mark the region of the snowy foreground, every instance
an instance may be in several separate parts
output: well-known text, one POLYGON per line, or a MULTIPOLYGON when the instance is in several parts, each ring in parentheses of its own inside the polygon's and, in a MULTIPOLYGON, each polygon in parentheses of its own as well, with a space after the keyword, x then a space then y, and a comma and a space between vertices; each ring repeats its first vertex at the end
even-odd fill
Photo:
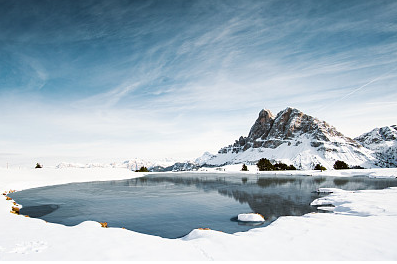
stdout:
MULTIPOLYGON (((228 234, 212 230, 202 230, 196 229, 182 239, 167 239, 143 234, 119 228, 102 228, 98 222, 87 221, 73 227, 68 227, 9 213, 14 203, 1 195, 0 200, 0 223, 1 227, 0 252, 0 261, 9 260, 397 260, 397 187, 383 190, 370 190, 354 192, 332 189, 333 193, 325 197, 313 201, 312 205, 319 205, 333 213, 313 213, 298 217, 281 217, 269 226, 233 234, 228 234), (329 203, 336 207, 328 207, 329 203)), ((142 174, 123 169, 102 168, 98 169, 72 169, 0 169, 0 191, 19 190, 42 186, 74 182, 102 180, 119 180, 142 176, 142 174)), ((364 172, 371 177, 397 177, 397 169, 371 169, 364 172)), ((363 174, 363 171, 348 170, 350 171, 307 172, 308 176, 324 175, 347 176, 363 174)))

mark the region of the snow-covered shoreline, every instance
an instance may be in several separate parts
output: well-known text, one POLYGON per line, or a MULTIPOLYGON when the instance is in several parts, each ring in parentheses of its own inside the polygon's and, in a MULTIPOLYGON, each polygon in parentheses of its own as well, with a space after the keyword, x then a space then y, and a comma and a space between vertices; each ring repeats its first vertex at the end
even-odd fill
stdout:
MULTIPOLYGON (((87 221, 73 227, 68 227, 57 224, 47 223, 43 220, 27 218, 20 215, 11 214, 12 201, 0 197, 0 221, 1 227, 0 260, 397 260, 397 253, 394 248, 397 243, 397 187, 383 190, 347 191, 335 192, 325 197, 312 201, 314 205, 323 206, 334 213, 324 214, 313 213, 298 217, 281 217, 269 226, 233 234, 228 234, 212 230, 202 230, 196 229, 182 239, 167 239, 143 234, 119 228, 102 228, 98 222, 87 221), (331 203, 336 207, 325 207, 331 203)), ((0 169, 0 192, 75 182, 117 180, 139 177, 145 175, 124 169, 101 168, 91 169, 4 169, 0 169)), ((305 175, 341 176, 345 177, 364 174, 370 177, 396 177, 397 169, 372 169, 366 170, 332 171, 322 172, 306 171, 305 175)), ((237 170, 227 167, 225 172, 237 170)), ((247 173, 258 173, 253 171, 247 173)))

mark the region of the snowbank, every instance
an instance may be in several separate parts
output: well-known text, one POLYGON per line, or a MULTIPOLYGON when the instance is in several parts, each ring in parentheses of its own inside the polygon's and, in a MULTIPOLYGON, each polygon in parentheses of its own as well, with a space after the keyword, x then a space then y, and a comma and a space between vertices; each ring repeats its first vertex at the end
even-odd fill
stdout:
POLYGON ((241 171, 243 163, 239 164, 234 164, 217 167, 206 168, 204 167, 199 170, 201 172, 216 172, 220 173, 237 172, 251 174, 275 175, 281 174, 294 175, 317 176, 325 176, 346 177, 363 176, 367 176, 373 178, 397 178, 397 168, 380 168, 362 169, 330 170, 323 171, 315 170, 299 170, 277 171, 259 171, 256 165, 250 165, 246 164, 248 171, 241 171))
POLYGON ((265 220, 262 215, 255 213, 249 213, 247 214, 240 214, 238 215, 238 219, 239 221, 252 222, 261 222, 265 221, 265 220))
POLYGON ((99 181, 118 180, 139 177, 145 174, 140 173, 135 173, 127 169, 105 168, 65 168, 59 169, 53 168, 31 169, 10 169, 0 168, 0 173, 1 177, 0 182, 2 189, 6 190, 11 189, 21 190, 31 188, 75 182, 99 181))
MULTIPOLYGON (((2 195, 0 197, 0 221, 1 229, 0 252, 0 261, 15 260, 113 260, 241 260, 357 260, 397 260, 397 252, 395 248, 397 241, 397 187, 384 190, 349 192, 335 192, 323 198, 316 200, 318 204, 333 204, 333 213, 324 214, 313 213, 298 217, 289 216, 280 218, 269 226, 252 229, 247 232, 229 234, 212 230, 193 230, 186 236, 180 239, 167 239, 143 234, 119 228, 102 228, 98 222, 87 221, 72 227, 49 223, 39 219, 28 218, 10 213, 13 203, 2 195)), ((96 169, 58 169, 12 170, 0 169, 0 190, 21 189, 79 181, 116 180, 137 177, 143 175, 123 169, 98 168, 96 169)))
POLYGON ((345 191, 337 188, 320 188, 316 191, 319 193, 334 193, 339 192, 343 192, 345 191))

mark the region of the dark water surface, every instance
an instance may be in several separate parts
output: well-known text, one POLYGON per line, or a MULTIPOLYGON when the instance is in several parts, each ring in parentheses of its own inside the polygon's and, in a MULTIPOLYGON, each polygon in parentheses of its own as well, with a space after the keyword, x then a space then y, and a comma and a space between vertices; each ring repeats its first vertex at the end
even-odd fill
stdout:
POLYGON ((258 226, 266 226, 281 216, 297 216, 312 212, 320 211, 309 204, 315 199, 325 195, 314 193, 319 187, 338 188, 348 190, 371 189, 382 189, 393 186, 397 186, 397 179, 371 179, 367 177, 352 177, 348 178, 295 176, 284 175, 269 176, 250 174, 176 173, 164 173, 133 179, 116 181, 75 183, 37 188, 17 192, 10 195, 16 202, 23 205, 20 213, 45 220, 49 222, 58 223, 69 226, 76 225, 87 220, 92 220, 100 222, 108 222, 109 227, 123 227, 137 232, 169 238, 182 237, 195 228, 208 228, 230 233, 245 231, 258 226), (245 223, 237 221, 237 214, 251 212, 260 213, 267 220, 263 223, 245 223))

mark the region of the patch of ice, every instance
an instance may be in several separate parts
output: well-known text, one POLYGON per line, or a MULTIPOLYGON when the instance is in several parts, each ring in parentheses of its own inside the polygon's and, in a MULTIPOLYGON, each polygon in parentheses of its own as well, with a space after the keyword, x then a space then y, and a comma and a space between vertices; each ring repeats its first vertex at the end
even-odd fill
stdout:
POLYGON ((369 173, 368 177, 371 178, 397 178, 397 171, 393 168, 394 169, 389 169, 377 170, 370 173, 369 173))
POLYGON ((327 211, 334 211, 335 207, 327 206, 319 206, 321 207, 317 207, 317 209, 327 211))
POLYGON ((252 222, 261 222, 265 221, 264 217, 262 215, 255 213, 248 213, 246 214, 240 214, 238 215, 238 219, 239 221, 252 222))
POLYGON ((314 206, 320 206, 331 205, 332 203, 332 201, 331 201, 326 198, 321 198, 317 199, 310 203, 312 204, 309 205, 314 206))
POLYGON ((316 191, 319 193, 332 193, 345 192, 344 190, 336 188, 320 188, 316 191))

